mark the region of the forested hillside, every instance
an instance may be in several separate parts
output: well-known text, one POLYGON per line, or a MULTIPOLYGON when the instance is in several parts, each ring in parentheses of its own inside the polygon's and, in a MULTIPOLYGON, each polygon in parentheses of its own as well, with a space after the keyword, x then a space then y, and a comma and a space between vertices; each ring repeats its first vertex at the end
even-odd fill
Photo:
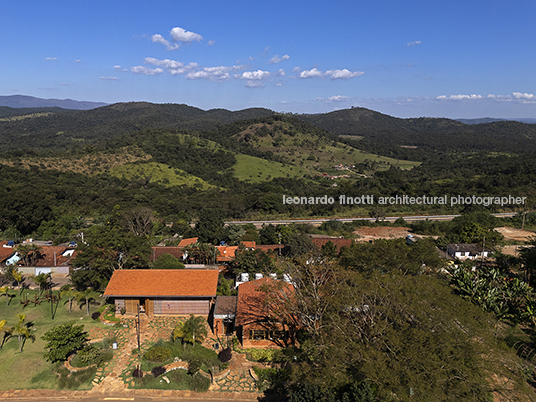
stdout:
POLYGON ((507 121, 468 126, 449 119, 399 119, 358 108, 311 116, 280 114, 264 109, 250 109, 234 112, 221 109, 205 111, 185 105, 157 105, 146 103, 124 103, 83 111, 52 109, 2 109, 3 116, 0 120, 0 182, 3 192, 0 202, 0 231, 14 230, 26 235, 43 236, 42 225, 60 224, 58 218, 79 216, 95 220, 109 215, 114 207, 129 208, 148 207, 161 222, 172 222, 179 211, 195 219, 203 208, 217 208, 226 218, 333 216, 377 216, 407 213, 457 213, 471 208, 493 211, 533 209, 536 192, 536 161, 533 156, 535 126, 507 121), (283 196, 328 197, 371 195, 375 198, 402 195, 412 196, 432 195, 491 196, 526 196, 525 205, 342 205, 337 202, 295 205, 283 204, 283 196))

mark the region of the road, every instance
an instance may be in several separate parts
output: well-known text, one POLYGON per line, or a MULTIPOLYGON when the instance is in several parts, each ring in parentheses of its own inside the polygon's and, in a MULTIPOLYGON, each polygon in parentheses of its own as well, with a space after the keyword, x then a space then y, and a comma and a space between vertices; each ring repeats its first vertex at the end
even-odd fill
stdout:
POLYGON ((181 402, 213 402, 217 401, 222 402, 232 401, 237 402, 249 402, 256 401, 253 399, 213 399, 209 398, 205 399, 192 399, 172 397, 156 397, 152 398, 144 397, 116 397, 97 396, 93 397, 76 398, 74 397, 70 398, 68 397, 48 398, 10 398, 4 400, 11 400, 19 402, 34 402, 38 400, 50 402, 120 402, 144 402, 165 401, 170 400, 181 402))
MULTIPOLYGON (((330 218, 293 219, 277 220, 253 221, 228 221, 224 224, 232 224, 236 225, 253 224, 258 228, 265 224, 281 225, 282 224, 287 225, 293 223, 306 223, 311 224, 314 226, 320 226, 322 223, 333 220, 344 222, 360 221, 368 221, 375 222, 376 218, 365 217, 343 218, 338 218, 332 217, 330 218)), ((385 217, 382 221, 393 222, 402 217, 404 220, 409 222, 426 220, 437 221, 451 220, 462 215, 416 215, 414 216, 405 216, 385 217)), ((518 212, 507 213, 497 213, 491 215, 498 217, 514 217, 518 212)))

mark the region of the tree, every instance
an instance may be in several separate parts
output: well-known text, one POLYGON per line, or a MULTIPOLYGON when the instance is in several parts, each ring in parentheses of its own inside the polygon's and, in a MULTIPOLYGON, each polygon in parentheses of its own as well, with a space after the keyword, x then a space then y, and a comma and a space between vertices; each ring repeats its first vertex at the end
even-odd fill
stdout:
POLYGON ((207 335, 207 330, 205 325, 206 321, 202 316, 195 316, 192 314, 187 320, 183 322, 179 322, 175 327, 172 335, 174 340, 179 338, 186 342, 192 343, 194 346, 196 341, 203 342, 203 341, 207 335))
POLYGON ((223 219, 224 215, 220 209, 212 209, 203 209, 195 226, 195 231, 200 243, 207 243, 218 244, 223 238, 223 233, 224 223, 223 219))
POLYGON ((69 313, 71 313, 72 309, 72 301, 77 298, 78 292, 74 289, 72 289, 70 285, 64 285, 60 290, 60 297, 66 296, 68 297, 69 309, 69 313))
POLYGON ((151 264, 151 269, 184 269, 185 265, 177 258, 170 254, 162 254, 156 261, 151 264))
POLYGON ((19 352, 22 353, 22 349, 24 345, 25 340, 28 339, 35 341, 35 336, 29 332, 29 328, 32 324, 25 322, 26 316, 23 314, 18 314, 19 322, 13 327, 12 327, 10 331, 12 334, 17 336, 19 344, 19 352))
POLYGON ((44 353, 44 357, 47 361, 54 362, 67 360, 68 356, 73 353, 84 348, 88 343, 88 333, 83 330, 83 325, 75 326, 73 321, 69 323, 53 327, 53 328, 45 333, 41 338, 49 343, 44 346, 48 351, 44 353))
POLYGON ((73 270, 71 274, 71 281, 76 289, 83 290, 89 287, 95 289, 104 290, 115 269, 148 268, 151 249, 146 238, 136 236, 117 226, 108 225, 106 226, 94 226, 86 233, 85 242, 79 244, 77 256, 72 261, 73 270))
POLYGON ((34 280, 37 285, 39 285, 40 293, 40 296, 44 289, 46 289, 49 284, 48 281, 51 277, 51 273, 44 273, 42 272, 34 277, 34 280))
POLYGON ((89 308, 90 302, 95 300, 102 295, 98 292, 97 292, 90 288, 87 289, 76 293, 76 297, 79 302, 80 307, 81 306, 85 304, 86 306, 87 315, 89 316, 89 308))
POLYGON ((144 207, 133 209, 128 211, 123 214, 123 224, 125 228, 135 235, 139 237, 147 236, 152 233, 153 225, 153 211, 149 208, 144 207))
POLYGON ((43 258, 42 252, 42 248, 34 244, 30 243, 31 244, 17 246, 15 249, 23 261, 26 266, 33 266, 39 259, 43 258))

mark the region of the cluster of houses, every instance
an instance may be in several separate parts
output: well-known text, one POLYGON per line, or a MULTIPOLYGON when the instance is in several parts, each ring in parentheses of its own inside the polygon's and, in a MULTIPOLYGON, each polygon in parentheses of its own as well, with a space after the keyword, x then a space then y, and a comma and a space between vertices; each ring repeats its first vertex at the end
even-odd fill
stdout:
MULTIPOLYGON (((258 245, 254 242, 244 242, 239 246, 217 246, 218 251, 214 257, 214 265, 186 264, 186 269, 175 270, 157 269, 141 269, 115 270, 103 295, 114 303, 117 313, 131 315, 140 313, 148 316, 161 315, 199 315, 206 316, 214 334, 218 336, 237 336, 244 347, 257 347, 261 348, 285 346, 294 336, 293 329, 278 321, 273 313, 274 305, 267 302, 266 289, 277 284, 280 291, 293 292, 292 278, 285 276, 278 278, 276 274, 265 276, 261 274, 240 274, 236 279, 237 296, 218 296, 217 291, 220 272, 224 271, 227 263, 233 260, 239 247, 247 249, 276 253, 280 251, 280 245, 258 245)), ((36 275, 42 273, 69 273, 70 260, 76 256, 75 244, 60 246, 32 243, 39 246, 39 258, 32 262, 32 266, 24 266, 23 260, 12 243, 0 241, 0 266, 15 265, 22 274, 36 275)), ((186 262, 189 246, 198 242, 196 238, 182 240, 177 247, 153 247, 151 260, 155 261, 163 255, 167 253, 186 262)), ((474 245, 450 244, 447 251, 450 257, 459 259, 487 257, 490 251, 474 245)), ((351 245, 353 241, 348 239, 319 236, 312 236, 313 243, 319 248, 331 241, 339 251, 341 247, 351 245)))

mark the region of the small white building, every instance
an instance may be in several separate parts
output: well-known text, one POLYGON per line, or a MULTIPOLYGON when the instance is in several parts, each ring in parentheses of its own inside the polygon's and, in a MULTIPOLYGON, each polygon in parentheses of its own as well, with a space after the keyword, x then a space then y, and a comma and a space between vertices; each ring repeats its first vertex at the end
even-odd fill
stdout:
POLYGON ((492 251, 481 246, 477 244, 449 244, 447 250, 447 254, 452 258, 456 258, 461 260, 470 259, 487 258, 492 251))

